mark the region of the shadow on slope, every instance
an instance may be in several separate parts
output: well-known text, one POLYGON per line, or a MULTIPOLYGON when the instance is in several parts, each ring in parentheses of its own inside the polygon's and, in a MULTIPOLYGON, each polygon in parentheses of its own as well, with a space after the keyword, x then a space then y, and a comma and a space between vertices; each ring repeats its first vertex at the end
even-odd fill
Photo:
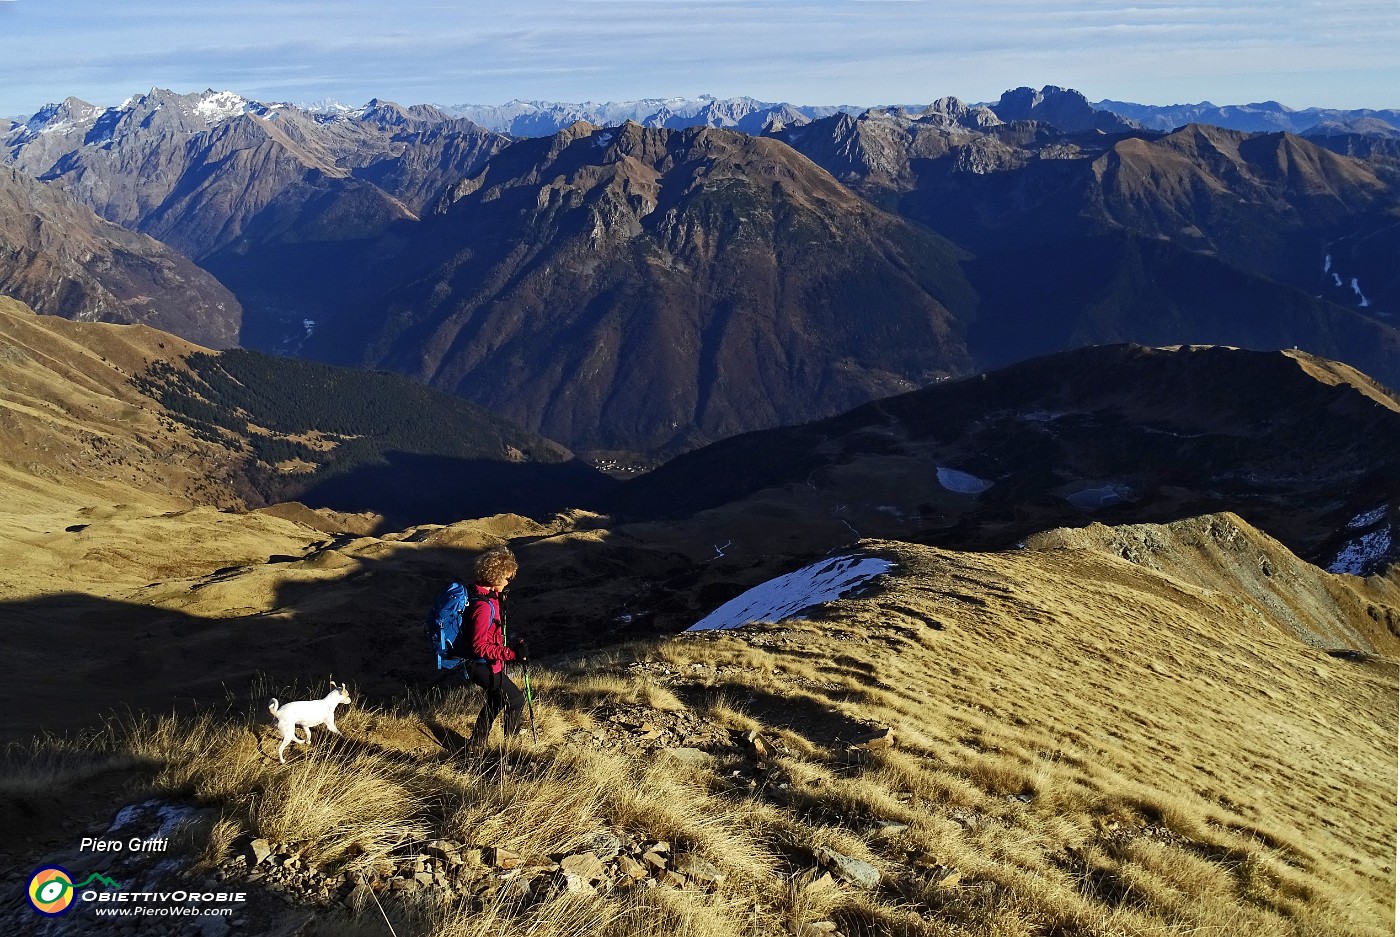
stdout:
POLYGON ((188 355, 180 365, 153 362, 133 383, 200 439, 223 447, 237 463, 233 483, 250 505, 296 500, 314 508, 377 513, 390 520, 385 529, 489 515, 506 510, 540 516, 593 501, 613 482, 558 444, 528 432, 468 402, 387 373, 369 373, 237 349, 217 355, 188 355))
MULTIPOLYGON (((983 367, 991 368, 1092 343, 1131 342, 1145 345, 1216 344, 1263 350, 1295 348, 1349 364, 1392 386, 1400 386, 1400 330, 1355 310, 1235 267, 1211 254, 1190 251, 1167 242, 1117 233, 1058 241, 1021 252, 982 257, 967 264, 968 274, 982 294, 983 307, 997 313, 983 316, 969 327, 968 346, 983 367)), ((1325 287, 1320 277, 1317 292, 1325 287)))
POLYGON ((515 513, 540 518, 574 507, 593 506, 613 482, 579 460, 551 463, 470 459, 402 452, 383 453, 382 461, 332 473, 323 479, 319 474, 307 488, 287 490, 286 495, 309 506, 353 513, 368 512, 384 515, 379 531, 393 531, 412 524, 450 523, 458 519, 490 516, 506 508, 515 513))
POLYGON ((1006 549, 1035 532, 1062 526, 1159 522, 1224 510, 1237 512, 1308 560, 1358 513, 1400 498, 1400 407, 1390 392, 1349 368, 1296 352, 1253 352, 1219 347, 1163 349, 1124 345, 1080 349, 1021 363, 995 372, 880 400, 824 421, 737 436, 681 457, 623 486, 606 502, 609 509, 635 517, 679 517, 747 499, 779 498, 846 523, 857 536, 879 536, 967 549, 1006 549), (950 468, 975 477, 984 491, 962 490, 945 482, 950 468))
POLYGON ((256 704, 250 694, 255 683, 279 688, 269 695, 288 696, 280 687, 318 685, 330 674, 354 684, 374 681, 377 660, 399 636, 380 632, 371 618, 355 625, 286 614, 255 614, 244 617, 205 618, 157 607, 70 593, 1 604, 13 669, 0 687, 0 739, 17 740, 44 732, 68 732, 131 713, 181 711, 225 703, 256 704))

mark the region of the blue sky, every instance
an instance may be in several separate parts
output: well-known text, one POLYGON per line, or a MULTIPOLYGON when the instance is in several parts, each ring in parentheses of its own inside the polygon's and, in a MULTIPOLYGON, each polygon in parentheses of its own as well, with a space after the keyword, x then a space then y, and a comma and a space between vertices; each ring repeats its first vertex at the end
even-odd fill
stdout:
POLYGON ((1391 0, 1278 0, 1269 3, 1162 0, 522 0, 494 4, 423 0, 0 0, 0 115, 21 115, 70 95, 107 106, 155 86, 186 92, 212 88, 270 101, 308 101, 331 97, 355 105, 376 96, 405 103, 501 103, 511 99, 577 101, 715 94, 808 104, 923 103, 948 94, 970 101, 995 100, 1006 88, 1051 84, 1076 88, 1093 100, 1109 98, 1155 104, 1192 102, 1241 103, 1273 99, 1293 107, 1400 107, 1400 2, 1391 0))

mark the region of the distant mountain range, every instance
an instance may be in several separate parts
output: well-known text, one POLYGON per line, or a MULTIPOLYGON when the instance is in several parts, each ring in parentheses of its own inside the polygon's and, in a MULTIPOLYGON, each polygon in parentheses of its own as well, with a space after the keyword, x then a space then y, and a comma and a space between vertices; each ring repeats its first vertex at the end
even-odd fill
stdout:
POLYGON ((1314 107, 1296 110, 1274 101, 1237 105, 1216 105, 1208 101, 1192 104, 1157 106, 1110 100, 1101 100, 1092 104, 1095 109, 1114 113, 1129 119, 1148 129, 1171 130, 1193 123, 1205 124, 1247 132, 1272 132, 1283 131, 1302 134, 1322 125, 1341 124, 1372 120, 1371 129, 1382 134, 1400 133, 1400 109, 1358 109, 1350 110, 1314 107))
MULTIPOLYGON (((0 143, 19 226, 0 227, 11 282, 82 282, 58 239, 24 249, 23 221, 53 197, 180 250, 202 266, 176 278, 188 289, 208 272, 237 299, 219 315, 191 302, 164 325, 195 339, 397 371, 475 402, 578 451, 667 455, 748 430, 822 418, 870 399, 1036 355, 1100 342, 1221 343, 1253 348, 1304 348, 1400 385, 1400 171, 1383 118, 1328 123, 1327 136, 1240 132, 1196 123, 1167 134, 1093 106, 1075 90, 1016 88, 989 106, 945 98, 921 107, 798 109, 748 100, 639 102, 639 120, 609 128, 577 120, 585 111, 530 105, 514 117, 572 122, 546 136, 507 136, 441 107, 374 101, 358 109, 263 104, 224 91, 182 95, 156 89, 105 110, 71 98, 11 127, 0 143)), ((151 322, 148 306, 175 309, 158 290, 125 290, 100 318, 151 322)), ((98 316, 31 292, 15 293, 45 312, 98 316)), ((602 122, 626 116, 620 105, 586 113, 602 122)))
MULTIPOLYGON (((602 103, 570 103, 514 100, 500 105, 463 104, 438 107, 443 113, 468 119, 488 130, 515 136, 550 135, 580 120, 602 126, 616 126, 630 120, 643 126, 675 129, 698 125, 725 127, 758 134, 776 125, 793 126, 841 113, 857 115, 870 110, 916 114, 923 105, 881 105, 871 108, 848 105, 799 105, 783 102, 766 102, 747 97, 721 99, 704 95, 694 98, 647 99, 602 103)), ((1303 134, 1316 129, 1350 125, 1361 132, 1400 136, 1400 109, 1291 108, 1275 101, 1220 106, 1207 101, 1195 104, 1149 105, 1106 99, 1090 103, 1075 91, 1048 85, 1040 90, 1024 87, 1008 91, 996 102, 983 105, 1007 122, 1019 119, 1043 119, 1065 130, 1078 130, 1085 126, 1063 126, 1054 119, 1079 108, 1063 105, 1066 99, 1080 98, 1093 112, 1115 116, 1143 128, 1167 132, 1194 122, 1248 132, 1287 132, 1303 134)), ((308 111, 329 115, 353 115, 358 109, 329 100, 301 106, 308 111)), ((1103 130, 1122 126, 1124 122, 1102 115, 1103 130)))
POLYGON ((634 101, 602 103, 567 103, 512 101, 502 105, 479 105, 465 104, 444 108, 449 113, 469 120, 487 129, 516 136, 548 136, 578 121, 604 126, 617 126, 630 121, 645 127, 677 129, 693 126, 725 127, 756 135, 777 126, 799 124, 837 113, 859 113, 865 109, 848 105, 810 106, 765 102, 746 97, 722 99, 702 95, 698 98, 645 99, 634 101))

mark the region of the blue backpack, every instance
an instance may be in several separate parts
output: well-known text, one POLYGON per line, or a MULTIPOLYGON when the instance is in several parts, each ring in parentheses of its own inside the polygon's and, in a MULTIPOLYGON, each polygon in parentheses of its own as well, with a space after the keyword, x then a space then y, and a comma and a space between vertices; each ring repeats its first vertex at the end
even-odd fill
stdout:
POLYGON ((452 582, 442 591, 434 603, 424 622, 425 633, 435 650, 438 670, 454 670, 465 662, 453 654, 453 646, 461 630, 463 615, 469 601, 467 589, 459 583, 452 582))
POLYGON ((472 601, 488 601, 485 596, 477 596, 459 583, 453 581, 438 596, 424 622, 425 633, 432 645, 437 658, 437 669, 451 671, 464 664, 466 660, 454 653, 454 645, 460 633, 467 608, 472 601))

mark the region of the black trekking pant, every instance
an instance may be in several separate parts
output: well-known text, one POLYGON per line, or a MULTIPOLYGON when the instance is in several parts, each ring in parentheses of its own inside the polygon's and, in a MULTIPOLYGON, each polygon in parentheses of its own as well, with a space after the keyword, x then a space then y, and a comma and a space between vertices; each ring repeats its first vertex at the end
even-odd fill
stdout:
POLYGON ((499 713, 505 712, 503 727, 507 738, 521 732, 523 710, 526 702, 524 694, 503 671, 493 674, 490 663, 475 662, 469 664, 468 677, 471 682, 484 690, 486 698, 471 737, 472 746, 481 746, 486 742, 492 725, 499 713))

